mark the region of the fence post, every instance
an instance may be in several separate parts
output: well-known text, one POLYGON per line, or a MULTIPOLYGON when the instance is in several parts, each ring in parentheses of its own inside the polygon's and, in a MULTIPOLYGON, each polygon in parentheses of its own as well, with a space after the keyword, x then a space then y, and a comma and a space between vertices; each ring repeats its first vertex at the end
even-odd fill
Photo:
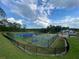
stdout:
POLYGON ((36 57, 37 55, 37 47, 35 47, 36 49, 36 57))
POLYGON ((56 47, 55 49, 55 56, 56 54, 56 47))

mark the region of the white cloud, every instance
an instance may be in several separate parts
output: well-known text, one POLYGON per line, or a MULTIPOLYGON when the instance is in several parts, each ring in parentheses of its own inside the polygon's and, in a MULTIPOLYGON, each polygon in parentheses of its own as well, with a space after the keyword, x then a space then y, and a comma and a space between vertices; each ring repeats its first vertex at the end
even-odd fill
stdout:
MULTIPOLYGON (((42 0, 41 4, 38 6, 38 9, 41 15, 46 15, 47 16, 51 14, 51 10, 50 12, 51 8, 53 12, 53 9, 58 8, 56 9, 69 8, 75 8, 79 7, 79 0, 59 0, 61 1, 57 0, 42 0)), ((38 1, 38 3, 39 3, 39 2, 38 1)))
MULTIPOLYGON (((42 4, 37 6, 38 13, 39 13, 37 17, 36 21, 33 22, 36 23, 38 25, 43 26, 41 27, 46 27, 50 25, 51 23, 50 18, 49 20, 48 15, 50 15, 50 9, 54 9, 54 8, 53 4, 51 4, 47 3, 47 0, 42 0, 41 4, 42 2, 42 4)), ((38 3, 39 3, 39 2, 38 1, 38 3)))
POLYGON ((7 21, 13 23, 15 22, 20 24, 23 25, 22 20, 23 19, 15 20, 12 16, 11 18, 7 18, 7 21))
MULTIPOLYGON (((4 5, 6 5, 7 7, 9 7, 10 11, 26 19, 26 20, 32 20, 33 22, 36 22, 38 20, 38 23, 43 23, 39 25, 44 26, 45 25, 47 26, 47 23, 44 22, 43 21, 40 21, 40 19, 38 19, 39 17, 42 18, 41 20, 43 20, 43 18, 42 17, 44 16, 41 17, 41 16, 37 16, 37 14, 36 14, 37 12, 36 11, 37 9, 36 1, 35 0, 29 0, 27 1, 27 0, 16 0, 15 2, 11 0, 5 0, 3 1, 3 0, 1 0, 1 1, 4 5), (36 16, 37 16, 37 17, 36 16), (36 21, 35 20, 36 20, 36 21)), ((40 10, 42 11, 40 14, 40 15, 42 15, 42 14, 44 12, 42 7, 39 9, 39 12, 40 10)), ((12 20, 9 21, 16 21, 13 18, 9 18, 12 19, 12 20)), ((44 18, 45 20, 44 21, 47 21, 48 19, 46 19, 44 18)), ((48 17, 45 16, 46 18, 48 17)), ((45 15, 44 13, 43 15, 45 15)), ((38 25, 37 23, 36 24, 38 25)), ((26 21, 27 22, 27 21, 26 21)))
POLYGON ((5 1, 1 0, 0 1, 1 2, 10 9, 10 11, 22 17, 28 19, 26 18, 33 19, 34 21, 35 17, 35 13, 36 7, 35 0, 14 0, 16 1, 12 0, 3 0, 5 1))
POLYGON ((67 27, 67 26, 73 28, 79 28, 79 17, 75 17, 67 16, 62 20, 54 21, 53 24, 55 25, 59 25, 67 27))
POLYGON ((75 8, 79 7, 79 0, 59 0, 61 1, 57 0, 50 0, 49 3, 51 4, 55 4, 53 5, 59 8, 64 8, 62 7, 67 8, 73 8, 77 7, 75 8))
POLYGON ((33 4, 29 4, 29 7, 34 11, 36 11, 37 7, 37 5, 32 3, 33 4))
MULTIPOLYGON (((50 15, 50 10, 55 8, 55 6, 54 5, 49 3, 49 0, 47 3, 47 0, 45 0, 40 3, 42 4, 38 6, 39 13, 42 15, 46 15, 46 16, 50 15)), ((39 3, 39 2, 38 1, 38 3, 39 3)))
MULTIPOLYGON (((38 25, 41 25, 43 27, 47 27, 50 23, 51 25, 51 22, 49 18, 48 20, 48 15, 50 15, 51 11, 50 12, 51 8, 53 10, 55 8, 70 8, 79 7, 79 0, 59 0, 61 1, 57 0, 42 0, 42 5, 38 5, 37 7, 38 2, 39 4, 38 0, 0 0, 1 3, 8 7, 10 11, 20 16, 25 19, 26 19, 26 23, 28 19, 29 20, 30 20, 38 25)), ((73 27, 77 26, 78 28, 79 22, 78 24, 79 19, 78 18, 68 17, 69 16, 65 17, 66 18, 62 20, 58 20, 57 22, 53 20, 53 24, 56 25, 68 26, 72 27, 75 26, 73 27)), ((21 20, 19 21, 14 20, 15 19, 14 18, 10 18, 10 19, 14 19, 13 20, 8 20, 12 22, 13 21, 15 21, 21 23, 21 20)))
POLYGON ((51 23, 49 19, 45 17, 38 17, 38 19, 33 23, 35 23, 45 28, 51 24, 49 23, 51 23))

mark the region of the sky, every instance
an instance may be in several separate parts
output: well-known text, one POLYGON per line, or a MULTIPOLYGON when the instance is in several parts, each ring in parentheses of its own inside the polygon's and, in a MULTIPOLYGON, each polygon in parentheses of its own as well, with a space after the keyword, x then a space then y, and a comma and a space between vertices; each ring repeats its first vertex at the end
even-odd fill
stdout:
POLYGON ((61 26, 73 28, 79 28, 79 0, 0 0, 0 6, 5 12, 7 16, 7 20, 11 22, 15 22, 19 23, 23 26, 26 26, 28 28, 45 28, 50 25, 61 26))

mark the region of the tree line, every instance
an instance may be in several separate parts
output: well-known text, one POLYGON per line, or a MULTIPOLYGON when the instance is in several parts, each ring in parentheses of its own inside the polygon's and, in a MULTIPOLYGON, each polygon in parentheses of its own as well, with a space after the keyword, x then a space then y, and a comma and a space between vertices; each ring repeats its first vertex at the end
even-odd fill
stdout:
POLYGON ((0 21, 0 31, 10 31, 8 32, 13 31, 23 31, 24 29, 25 28, 21 28, 21 24, 14 22, 13 23, 9 22, 5 19, 1 20, 0 21))
POLYGON ((42 28, 40 31, 40 32, 47 33, 55 33, 60 32, 60 31, 69 29, 69 27, 56 26, 53 26, 51 25, 46 28, 42 28))
POLYGON ((46 28, 42 28, 38 29, 39 28, 35 29, 28 29, 24 27, 25 28, 21 28, 21 24, 15 22, 13 23, 9 22, 5 19, 1 20, 0 21, 0 31, 9 31, 9 32, 11 31, 15 32, 20 31, 24 31, 22 32, 26 31, 30 31, 43 33, 56 33, 62 31, 60 30, 64 30, 69 29, 69 27, 65 27, 57 26, 53 26, 51 25, 46 28))

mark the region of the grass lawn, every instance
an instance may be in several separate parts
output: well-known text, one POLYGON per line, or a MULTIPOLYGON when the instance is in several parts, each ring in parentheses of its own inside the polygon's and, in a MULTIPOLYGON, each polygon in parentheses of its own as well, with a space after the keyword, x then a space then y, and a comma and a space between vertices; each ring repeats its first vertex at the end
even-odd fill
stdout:
POLYGON ((51 46, 54 48, 61 48, 65 47, 65 44, 64 39, 58 39, 54 41, 54 44, 53 42, 51 46))
POLYGON ((19 49, 15 46, 7 39, 0 34, 0 59, 79 59, 79 39, 75 37, 72 37, 68 39, 68 41, 70 45, 70 49, 68 53, 66 55, 62 56, 42 56, 30 55, 26 53, 19 49))

